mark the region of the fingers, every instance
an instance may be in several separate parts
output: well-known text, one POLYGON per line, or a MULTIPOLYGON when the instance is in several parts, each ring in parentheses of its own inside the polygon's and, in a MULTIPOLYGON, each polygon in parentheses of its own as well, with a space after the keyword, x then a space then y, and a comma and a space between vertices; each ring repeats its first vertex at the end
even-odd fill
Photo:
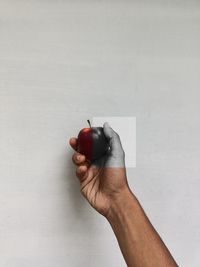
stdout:
POLYGON ((72 157, 72 160, 75 165, 79 165, 83 163, 83 161, 84 163, 86 159, 85 156, 79 153, 75 152, 72 157))
POLYGON ((76 171, 76 175, 79 179, 81 183, 83 181, 88 169, 87 165, 80 165, 82 166, 78 166, 76 171))
POLYGON ((71 139, 70 137, 69 143, 74 150, 77 150, 77 138, 73 137, 71 139))
POLYGON ((85 156, 79 153, 75 152, 72 157, 73 164, 74 163, 77 167, 76 172, 76 176, 78 177, 81 182, 82 182, 85 175, 87 171, 89 166, 90 166, 90 163, 86 160, 85 156))
POLYGON ((105 136, 108 138, 111 150, 111 153, 116 156, 119 155, 119 156, 123 156, 124 153, 122 145, 120 139, 119 135, 113 130, 107 122, 105 122, 103 127, 105 136))
POLYGON ((108 167, 124 167, 125 165, 125 154, 119 136, 110 126, 106 121, 103 126, 104 133, 106 137, 109 141, 110 149, 110 155, 107 160, 105 166, 108 167))
MULTIPOLYGON (((77 167, 76 171, 76 175, 79 179, 81 183, 82 182, 90 164, 87 160, 85 156, 77 152, 75 152, 72 157, 73 164, 74 163, 77 167)), ((74 150, 77 150, 77 138, 73 137, 74 138, 70 138, 69 143, 74 150)))
MULTIPOLYGON (((74 164, 79 165, 85 161, 86 160, 85 155, 83 155, 77 152, 75 152, 72 157, 72 160, 74 164)), ((69 143, 74 150, 77 150, 77 138, 73 137, 71 139, 70 137, 69 143)))

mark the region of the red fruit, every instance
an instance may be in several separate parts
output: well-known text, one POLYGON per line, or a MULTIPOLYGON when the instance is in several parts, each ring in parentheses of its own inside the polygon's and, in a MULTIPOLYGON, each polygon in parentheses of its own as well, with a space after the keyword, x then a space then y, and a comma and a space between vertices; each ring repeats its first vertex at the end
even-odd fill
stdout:
POLYGON ((87 160, 91 161, 91 162, 100 158, 109 150, 109 143, 107 139, 104 134, 103 128, 101 127, 91 127, 89 120, 88 122, 91 128, 85 128, 80 131, 78 135, 78 140, 77 151, 82 154, 85 155, 87 160))

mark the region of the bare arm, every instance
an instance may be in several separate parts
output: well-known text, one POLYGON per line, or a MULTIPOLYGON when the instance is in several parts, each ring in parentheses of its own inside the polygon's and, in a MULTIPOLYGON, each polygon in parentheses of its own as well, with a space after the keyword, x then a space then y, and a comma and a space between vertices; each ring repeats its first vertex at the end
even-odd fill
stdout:
MULTIPOLYGON (((125 155, 118 135, 108 124, 104 124, 104 132, 110 143, 111 150, 104 158, 90 165, 86 160, 85 156, 75 152, 72 158, 77 167, 76 174, 80 181, 81 194, 89 201, 90 205, 106 218, 110 224, 116 236, 121 250, 128 267, 173 267, 178 266, 167 248, 151 224, 138 201, 130 189, 127 181, 125 163, 124 159, 125 155)), ((70 138, 70 144, 75 151, 77 147, 77 138, 70 138)))
POLYGON ((151 224, 144 212, 141 206, 135 196, 128 190, 121 194, 118 198, 114 200, 108 213, 107 218, 115 234, 119 244, 121 250, 128 267, 173 267, 178 266, 167 248, 161 239, 156 231, 151 224))

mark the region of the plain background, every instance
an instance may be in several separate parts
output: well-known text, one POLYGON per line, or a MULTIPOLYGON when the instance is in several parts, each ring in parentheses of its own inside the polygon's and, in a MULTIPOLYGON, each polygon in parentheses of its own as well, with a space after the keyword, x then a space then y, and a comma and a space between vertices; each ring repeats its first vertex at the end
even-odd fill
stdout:
POLYGON ((72 151, 67 144, 69 136, 76 136, 79 130, 87 125, 86 120, 94 116, 137 116, 137 168, 127 170, 130 186, 141 202, 152 222, 171 251, 180 266, 198 267, 200 262, 200 188, 200 121, 199 117, 200 109, 200 1, 90 1, 0 0, 0 201, 0 267, 7 267, 122 267, 126 266, 119 249, 114 234, 105 219, 92 210, 79 192, 79 185, 71 159, 72 151))

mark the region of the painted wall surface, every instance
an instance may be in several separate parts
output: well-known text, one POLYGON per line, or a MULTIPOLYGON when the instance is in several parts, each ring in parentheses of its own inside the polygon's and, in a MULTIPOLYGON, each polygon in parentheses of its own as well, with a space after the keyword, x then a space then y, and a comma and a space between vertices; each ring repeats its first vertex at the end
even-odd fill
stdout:
POLYGON ((95 116, 135 116, 137 120, 137 167, 127 169, 130 186, 137 196, 150 219, 171 251, 180 266, 189 267, 198 267, 200 262, 200 208, 200 117, 200 1, 90 1, 0 0, 0 242, 0 267, 7 267, 122 267, 126 266, 111 228, 105 219, 91 209, 79 191, 79 183, 74 173, 75 169, 71 162, 72 151, 67 144, 68 137, 76 135, 80 129, 86 126, 86 120, 95 116))

